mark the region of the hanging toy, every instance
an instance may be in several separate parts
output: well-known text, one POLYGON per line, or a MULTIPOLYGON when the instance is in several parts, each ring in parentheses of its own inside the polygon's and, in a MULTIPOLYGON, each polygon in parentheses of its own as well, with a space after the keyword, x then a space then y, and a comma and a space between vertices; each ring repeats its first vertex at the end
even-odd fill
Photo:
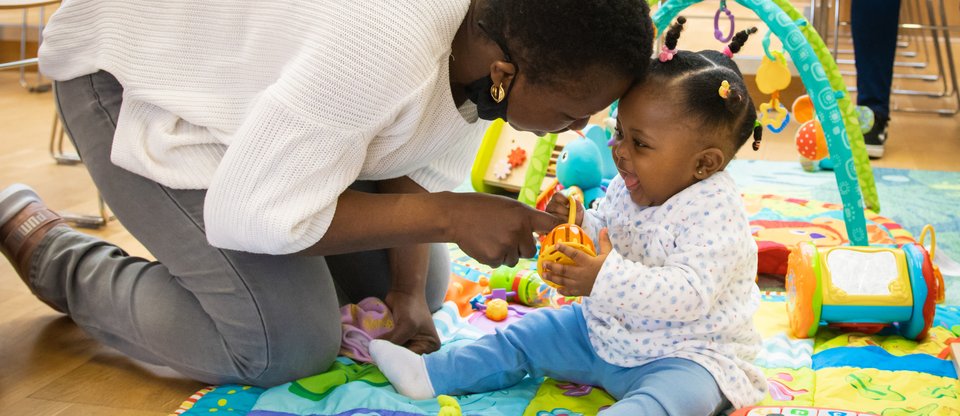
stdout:
POLYGON ((760 123, 773 132, 778 133, 784 130, 790 120, 789 112, 779 99, 779 93, 789 86, 792 78, 784 56, 782 52, 769 50, 771 32, 767 31, 762 42, 765 55, 761 59, 761 63, 756 76, 756 81, 758 88, 762 93, 771 95, 771 100, 760 105, 761 116, 760 123))
POLYGON ((726 5, 726 0, 721 0, 720 5, 714 16, 714 34, 716 39, 721 42, 726 43, 730 41, 733 37, 735 32, 735 20, 732 11, 729 10, 726 5), (725 38, 719 26, 719 22, 721 14, 725 14, 729 23, 729 30, 725 38))
POLYGON ((795 141, 797 150, 800 155, 800 162, 804 170, 812 172, 821 169, 819 162, 828 157, 829 153, 824 132, 820 122, 816 119, 814 107, 810 98, 807 94, 797 98, 792 105, 792 111, 797 122, 802 123, 795 136, 795 141))
MULTIPOLYGON (((581 227, 576 225, 577 201, 571 196, 568 197, 570 211, 568 219, 568 223, 559 225, 552 230, 542 241, 542 249, 538 260, 537 269, 539 274, 543 277, 545 270, 544 264, 548 261, 561 264, 570 265, 574 265, 575 262, 557 249, 559 244, 563 244, 577 249, 592 257, 596 257, 596 249, 591 239, 581 227)), ((550 286, 556 288, 561 287, 548 280, 543 281, 550 286)))

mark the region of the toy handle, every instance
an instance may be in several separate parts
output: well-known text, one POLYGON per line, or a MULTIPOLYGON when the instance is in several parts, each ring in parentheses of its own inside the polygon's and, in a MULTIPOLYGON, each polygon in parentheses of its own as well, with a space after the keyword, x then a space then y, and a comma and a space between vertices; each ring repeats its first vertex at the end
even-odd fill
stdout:
POLYGON ((929 251, 931 262, 935 258, 936 242, 936 237, 935 230, 933 226, 928 223, 922 230, 918 242, 920 245, 925 247, 925 242, 928 231, 931 238, 931 246, 929 251))
POLYGON ((722 0, 720 6, 716 12, 714 18, 714 34, 716 39, 721 42, 728 42, 733 38, 735 31, 735 25, 733 13, 726 7, 726 1, 722 0), (729 31, 725 37, 719 24, 721 13, 725 14, 729 23, 729 31))
POLYGON ((569 206, 570 208, 568 216, 568 224, 576 224, 577 204, 576 199, 572 193, 568 196, 569 206))

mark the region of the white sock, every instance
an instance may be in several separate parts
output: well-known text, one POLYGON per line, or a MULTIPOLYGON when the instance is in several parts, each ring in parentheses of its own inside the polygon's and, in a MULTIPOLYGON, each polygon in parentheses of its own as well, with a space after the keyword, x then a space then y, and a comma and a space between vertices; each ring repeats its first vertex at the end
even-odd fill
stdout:
POLYGON ((435 397, 435 393, 429 378, 423 357, 403 347, 384 340, 372 340, 369 345, 369 351, 374 362, 393 385, 399 393, 416 400, 422 400, 435 397))

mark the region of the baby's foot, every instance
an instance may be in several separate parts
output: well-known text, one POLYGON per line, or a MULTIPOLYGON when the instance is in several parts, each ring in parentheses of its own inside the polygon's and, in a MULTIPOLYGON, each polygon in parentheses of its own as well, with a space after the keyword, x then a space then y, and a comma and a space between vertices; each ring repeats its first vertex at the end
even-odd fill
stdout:
POLYGON ((369 351, 374 362, 393 385, 399 393, 416 400, 422 400, 435 397, 435 393, 427 372, 423 357, 405 348, 383 340, 372 340, 369 345, 369 351))

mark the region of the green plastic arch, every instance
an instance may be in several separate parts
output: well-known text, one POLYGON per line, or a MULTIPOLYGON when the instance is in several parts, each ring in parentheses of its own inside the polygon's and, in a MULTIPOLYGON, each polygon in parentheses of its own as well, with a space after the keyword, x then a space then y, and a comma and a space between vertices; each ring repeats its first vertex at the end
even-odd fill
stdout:
MULTIPOLYGON (((819 36, 793 7, 784 0, 736 0, 742 5, 754 11, 781 41, 795 63, 825 131, 830 156, 836 167, 834 171, 844 208, 843 213, 849 241, 852 245, 867 246, 868 241, 861 188, 864 196, 872 199, 871 208, 879 209, 875 187, 858 122, 836 65, 819 36), (853 135, 855 145, 852 149, 848 133, 853 135), (852 150, 859 154, 855 161, 852 150)), ((660 34, 683 9, 702 0, 670 0, 663 3, 654 13, 653 20, 660 34)))

